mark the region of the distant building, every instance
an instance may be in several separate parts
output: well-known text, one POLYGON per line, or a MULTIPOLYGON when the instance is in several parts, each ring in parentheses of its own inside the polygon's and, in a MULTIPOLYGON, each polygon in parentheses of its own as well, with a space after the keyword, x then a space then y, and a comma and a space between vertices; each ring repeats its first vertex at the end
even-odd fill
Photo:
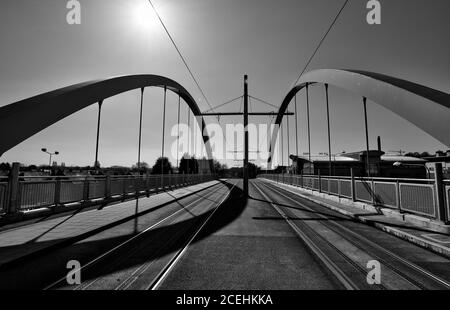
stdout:
POLYGON ((429 157, 424 157, 423 159, 427 161, 429 164, 427 165, 432 174, 434 174, 434 163, 441 163, 443 168, 444 179, 450 179, 450 150, 447 150, 445 153, 441 151, 437 151, 435 156, 429 157))
MULTIPOLYGON (((293 162, 292 167, 292 171, 297 174, 314 175, 322 174, 320 175, 346 176, 350 176, 352 167, 355 176, 368 176, 367 161, 367 151, 361 151, 359 152, 347 153, 331 156, 331 174, 330 171, 330 163, 328 155, 311 156, 311 161, 308 156, 302 155, 297 157, 296 155, 289 155, 293 162)), ((427 178, 426 160, 418 158, 398 155, 386 155, 383 151, 375 150, 369 150, 369 162, 370 176, 375 177, 410 178, 427 178)))

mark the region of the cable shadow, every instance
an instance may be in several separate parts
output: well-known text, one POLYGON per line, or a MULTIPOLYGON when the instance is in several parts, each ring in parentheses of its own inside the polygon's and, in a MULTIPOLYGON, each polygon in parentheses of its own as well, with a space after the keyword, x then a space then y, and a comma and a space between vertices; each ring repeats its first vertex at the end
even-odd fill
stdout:
POLYGON ((56 228, 69 220, 82 211, 82 209, 78 209, 69 216, 46 231, 35 237, 24 243, 26 244, 30 244, 35 242, 40 238, 44 236, 56 228))
MULTIPOLYGON (((5 266, 0 266, 0 290, 35 289, 40 289, 60 278, 64 278, 68 271, 66 265, 69 260, 78 260, 82 266, 101 255, 110 249, 127 240, 136 233, 131 233, 123 235, 97 240, 92 240, 74 243, 68 246, 17 264, 5 266)), ((93 265, 82 272, 82 280, 87 281, 98 277, 153 261, 175 252, 183 248, 186 242, 196 231, 203 222, 214 212, 214 208, 197 216, 165 226, 159 226, 140 235, 132 242, 126 245, 105 260, 93 265)), ((192 243, 197 243, 235 220, 244 210, 247 204, 246 200, 241 200, 242 192, 241 188, 225 181, 221 181, 231 192, 192 243)))
POLYGON ((344 219, 340 219, 322 218, 317 217, 315 218, 311 217, 311 218, 289 217, 285 218, 281 217, 252 217, 252 219, 257 220, 287 220, 285 219, 296 221, 348 221, 344 219))
POLYGON ((351 221, 351 219, 345 219, 347 218, 337 216, 322 212, 316 211, 312 211, 306 208, 302 207, 296 207, 273 201, 270 201, 262 199, 252 197, 248 198, 250 199, 261 202, 272 204, 274 204, 278 206, 296 210, 299 210, 303 212, 315 214, 318 214, 326 216, 335 220, 340 220, 351 221))

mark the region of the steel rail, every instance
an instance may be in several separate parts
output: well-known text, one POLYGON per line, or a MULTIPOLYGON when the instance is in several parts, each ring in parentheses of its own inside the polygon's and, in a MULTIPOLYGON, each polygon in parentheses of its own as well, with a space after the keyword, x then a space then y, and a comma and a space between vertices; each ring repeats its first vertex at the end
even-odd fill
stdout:
MULTIPOLYGON (((336 222, 327 222, 326 226, 357 247, 361 247, 362 246, 342 233, 342 230, 359 240, 378 250, 391 257, 402 264, 403 264, 423 275, 447 289, 450 289, 450 282, 446 281, 426 270, 388 250, 363 236, 354 232, 348 228, 336 222), (334 224, 335 228, 329 227, 334 224)), ((387 266, 400 276, 412 284, 421 288, 426 288, 423 284, 410 277, 396 267, 392 266, 392 262, 388 262, 380 257, 380 259, 387 266)), ((271 188, 272 190, 285 197, 296 204, 310 211, 315 211, 311 208, 310 208, 296 200, 282 193, 278 189, 271 188)), ((296 195, 302 197, 294 192, 287 189, 282 189, 296 195)), ((321 214, 317 215, 322 218, 328 218, 321 214)), ((379 255, 372 253, 375 256, 379 257, 379 255)), ((325 207, 321 206, 323 208, 330 210, 325 207)), ((367 247, 363 249, 367 251, 367 247)))
POLYGON ((237 182, 235 182, 230 190, 224 198, 219 202, 214 210, 206 219, 196 232, 192 236, 182 249, 179 250, 172 258, 169 262, 151 283, 147 286, 147 290, 157 290, 158 288, 165 279, 167 277, 174 267, 185 253, 190 245, 195 239, 204 227, 213 216, 223 203, 229 196, 236 185, 237 182))
MULTIPOLYGON (((111 249, 103 253, 82 266, 81 265, 80 271, 89 268, 107 257, 122 248, 126 245, 137 239, 150 230, 156 227, 183 211, 187 211, 183 208, 164 218, 153 224, 149 226, 139 233, 115 246, 111 249)), ((51 289, 56 286, 60 283, 65 281, 66 277, 65 276, 45 287, 44 290, 51 289)), ((195 204, 200 201, 205 199, 205 197, 201 196, 200 197, 187 205, 187 206, 191 206, 195 204)), ((221 183, 216 183, 213 187, 220 185, 225 186, 221 183)))
MULTIPOLYGON (((148 267, 149 263, 143 263, 137 268, 135 270, 132 274, 118 284, 113 290, 126 289, 137 280, 137 276, 145 272, 147 267, 148 267)), ((191 211, 197 208, 199 205, 198 203, 205 200, 210 200, 203 196, 202 196, 194 201, 182 207, 183 208, 169 216, 148 228, 147 230, 154 228, 158 226, 173 216, 180 211, 189 211, 187 209, 193 206, 190 210, 191 211)), ((87 289, 103 277, 99 276, 89 282, 74 288, 77 290, 85 290, 87 289)), ((169 242, 173 241, 173 236, 167 241, 169 242)), ((107 258, 104 256, 102 259, 107 258)), ((125 244, 121 245, 125 247, 125 244)), ((216 184, 219 185, 224 185, 222 184, 216 184)), ((222 194, 217 195, 221 196, 222 194)), ((126 242, 129 240, 125 241, 126 242)))
MULTIPOLYGON (((281 209, 275 203, 271 202, 271 200, 254 182, 253 185, 258 191, 265 200, 278 212, 294 231, 298 236, 305 244, 335 277, 347 290, 359 290, 358 286, 327 256, 313 241, 309 236, 299 229, 281 209)), ((323 239, 320 235, 316 234, 318 236, 323 239)), ((339 252, 341 251, 335 249, 339 252)))

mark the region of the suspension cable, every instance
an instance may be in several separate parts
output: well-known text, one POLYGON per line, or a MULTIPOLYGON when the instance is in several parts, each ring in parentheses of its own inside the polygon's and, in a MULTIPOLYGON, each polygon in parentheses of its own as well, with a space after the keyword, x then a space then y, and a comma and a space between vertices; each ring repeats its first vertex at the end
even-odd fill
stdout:
POLYGON ((323 43, 335 24, 344 9, 347 5, 349 1, 350 0, 346 0, 342 6, 332 22, 326 32, 321 39, 319 43, 310 57, 300 74, 295 81, 291 87, 295 86, 302 76, 313 59, 323 43))
MULTIPOLYGON (((299 148, 298 133, 298 126, 297 105, 297 95, 296 93, 294 97, 295 111, 295 120, 296 138, 296 147, 297 163, 298 163, 299 148)), ((298 167, 297 170, 298 172, 298 167)))
POLYGON ((203 112, 206 113, 207 113, 214 110, 215 109, 217 109, 233 102, 238 100, 239 99, 243 97, 243 95, 242 95, 238 97, 237 97, 225 102, 226 103, 223 103, 214 107, 212 108, 214 109, 209 109, 203 112))
POLYGON ((180 109, 181 97, 179 91, 178 94, 178 102, 177 119, 177 167, 179 171, 179 156, 180 132, 180 109))
POLYGON ((153 4, 151 0, 148 0, 153 10, 157 16, 166 33, 174 46, 177 52, 188 71, 190 75, 194 81, 197 87, 208 105, 212 110, 214 110, 209 102, 209 101, 200 85, 198 81, 195 77, 192 71, 187 63, 185 59, 170 33, 164 23, 161 17, 153 4))
POLYGON ((290 147, 290 132, 289 119, 289 115, 285 116, 287 117, 287 166, 289 166, 290 147))
POLYGON ((265 104, 269 106, 273 107, 277 109, 279 109, 279 107, 266 101, 253 96, 249 95, 249 97, 255 100, 265 104))

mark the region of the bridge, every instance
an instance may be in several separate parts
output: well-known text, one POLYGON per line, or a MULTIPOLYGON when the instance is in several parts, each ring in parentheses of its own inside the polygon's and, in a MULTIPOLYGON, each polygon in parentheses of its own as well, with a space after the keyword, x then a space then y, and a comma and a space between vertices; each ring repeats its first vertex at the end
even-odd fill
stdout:
MULTIPOLYGON (((287 301, 272 294, 273 290, 450 290, 450 152, 418 153, 390 152, 388 147, 450 148, 450 101, 448 68, 449 1, 395 3, 391 1, 309 1, 272 2, 250 1, 188 1, 164 1, 164 9, 179 32, 175 37, 152 1, 66 1, 65 6, 44 1, 8 1, 3 4, 0 22, 2 44, 0 58, 0 277, 0 291, 45 290, 180 290, 179 296, 163 295, 164 303, 200 305, 282 303, 287 301), (243 76, 242 90, 238 82, 239 96, 222 103, 209 101, 196 73, 197 68, 216 95, 228 95, 236 76, 243 76), (292 66, 306 59, 298 77, 276 100, 272 97, 293 73, 292 66), (383 128, 398 128, 401 120, 412 133, 398 135, 412 139, 407 144, 383 128), (118 131, 132 128, 125 144, 114 136, 118 131), (236 290, 219 295, 208 292, 184 294, 191 290, 236 290), (47 131, 58 131, 59 144, 51 142, 55 135, 44 136, 47 131), (271 290, 267 295, 247 294, 247 290, 271 290), (85 136, 93 142, 70 141, 74 137, 85 136), (169 50, 155 30, 159 28, 169 44, 169 50), (48 164, 40 165, 37 154, 48 157, 48 164), (340 27, 337 41, 326 38, 340 27), (343 117, 342 109, 350 100, 353 105, 343 117), (108 114, 114 103, 123 110, 108 114), (60 158, 73 158, 67 167, 60 158), (316 43, 309 56, 308 42, 316 43), (385 118, 373 118, 376 110, 385 118), (78 122, 70 129, 67 122, 78 122), (351 131, 341 123, 353 125, 351 131), (343 22, 343 14, 352 15, 343 22), (322 26, 331 17, 328 28, 322 26)), ((3 300, 36 303, 35 296, 21 294, 16 298, 8 293, 3 300)), ((305 298, 294 292, 295 305, 305 306, 305 298)), ((317 303, 338 301, 335 296, 310 300, 317 303)), ((78 300, 71 295, 57 307, 78 300)), ((45 307, 54 299, 46 296, 45 307)), ((413 299, 401 297, 402 304, 413 299)))
MULTIPOLYGON (((176 81, 158 75, 130 75, 85 82, 41 94, 0 108, 0 155, 46 128, 91 105, 98 106, 96 143, 93 149, 91 174, 74 176, 29 176, 22 174, 19 163, 14 163, 8 176, 0 177, 0 209, 2 213, 0 235, 0 289, 326 289, 450 289, 450 181, 445 179, 440 161, 434 164, 433 174, 423 178, 406 178, 378 176, 369 143, 366 104, 371 100, 404 118, 446 145, 450 145, 448 122, 450 118, 450 95, 415 83, 377 73, 355 70, 324 70, 309 71, 289 90, 276 113, 268 111, 249 112, 248 77, 244 78, 243 112, 221 113, 200 110, 192 95, 176 81), (201 133, 209 165, 208 173, 172 173, 161 162, 160 169, 152 174, 141 165, 143 102, 146 89, 155 87, 163 89, 162 105, 163 116, 161 159, 165 159, 166 99, 168 90, 178 95, 178 126, 182 104, 186 104, 190 120, 192 115, 201 133), (136 171, 127 175, 101 174, 99 150, 101 111, 111 97, 127 91, 139 91, 140 116, 134 122, 139 124, 136 171), (329 104, 333 102, 328 93, 329 84, 360 95, 365 126, 366 145, 361 157, 363 167, 357 175, 355 167, 349 167, 347 176, 336 173, 337 162, 332 156, 329 104), (312 167, 311 143, 309 123, 309 89, 321 86, 326 93, 328 148, 324 169, 299 170, 297 92, 306 91, 309 148, 305 161, 312 167), (242 179, 219 177, 212 162, 213 150, 204 117, 238 115, 243 116, 244 154, 242 179), (268 164, 255 179, 249 176, 249 117, 255 115, 276 115, 268 149, 268 164), (271 169, 278 144, 282 144, 287 133, 287 158, 295 162, 297 169, 284 169, 285 148, 281 146, 281 170, 271 169), (296 148, 291 153, 288 121, 295 117, 296 148), (381 275, 370 276, 371 269, 381 270, 381 275)), ((177 169, 182 165, 177 146, 177 169)))

